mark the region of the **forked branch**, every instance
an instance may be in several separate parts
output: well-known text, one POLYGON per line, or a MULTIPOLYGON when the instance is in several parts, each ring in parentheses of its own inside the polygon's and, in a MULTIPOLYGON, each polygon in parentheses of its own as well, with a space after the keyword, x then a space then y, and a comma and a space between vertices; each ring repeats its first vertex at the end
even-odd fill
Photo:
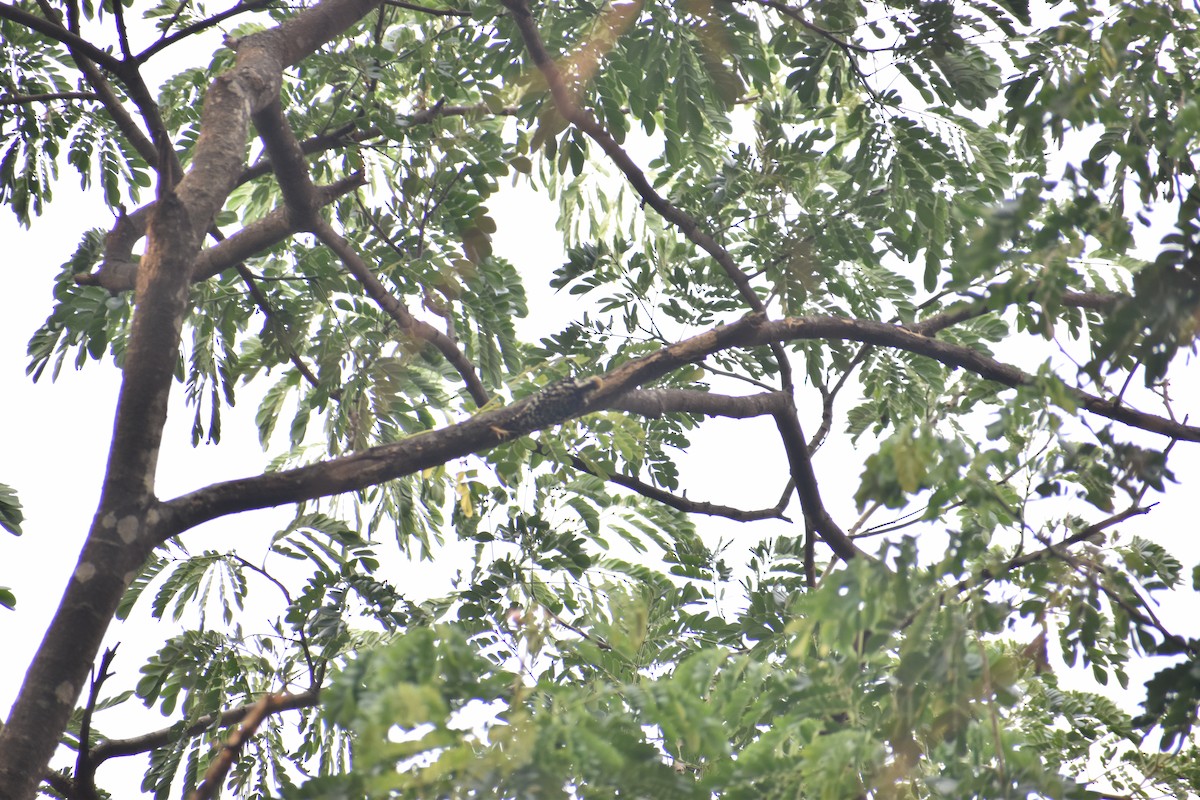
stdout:
POLYGON ((478 407, 486 406, 489 396, 474 367, 454 340, 428 323, 415 317, 384 285, 345 238, 338 233, 318 214, 319 196, 308 175, 308 169, 300 145, 283 116, 281 106, 277 102, 255 115, 255 121, 274 169, 290 215, 301 225, 314 234, 337 255, 349 272, 362 284, 365 291, 396 323, 405 335, 432 345, 452 364, 462 377, 469 393, 478 407))
MULTIPOLYGON (((976 373, 987 379, 1012 387, 1031 384, 1035 378, 969 348, 921 336, 896 325, 834 317, 811 317, 769 321, 759 315, 750 315, 730 325, 720 326, 625 363, 607 373, 580 382, 588 387, 568 404, 532 416, 529 411, 541 402, 539 394, 505 407, 481 412, 468 420, 346 456, 307 466, 212 485, 162 504, 163 534, 167 538, 203 522, 225 515, 353 491, 470 455, 588 412, 616 406, 630 390, 722 350, 793 340, 831 338, 864 342, 906 350, 976 373)), ((1200 429, 1113 404, 1076 391, 1084 409, 1147 430, 1182 440, 1200 442, 1200 429)), ((813 525, 840 556, 850 557, 858 551, 830 518, 813 513, 813 525)), ((802 438, 790 443, 789 459, 807 450, 802 438)), ((796 480, 815 480, 794 466, 796 480)))

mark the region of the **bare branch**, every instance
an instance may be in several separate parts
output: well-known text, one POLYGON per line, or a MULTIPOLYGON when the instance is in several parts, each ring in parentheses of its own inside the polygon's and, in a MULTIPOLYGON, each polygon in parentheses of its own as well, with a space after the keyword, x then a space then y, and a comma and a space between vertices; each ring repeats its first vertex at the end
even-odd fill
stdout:
POLYGON ((114 3, 112 6, 112 13, 114 17, 118 33, 118 43, 124 60, 131 59, 131 53, 129 45, 127 28, 124 17, 124 11, 123 4, 114 3))
MULTIPOLYGON (((742 419, 773 414, 785 409, 790 403, 787 393, 771 392, 757 395, 737 397, 693 390, 673 389, 653 389, 649 390, 633 390, 617 398, 608 407, 612 409, 654 417, 669 413, 686 413, 742 419)), ((782 513, 790 500, 791 490, 785 491, 775 507, 755 510, 747 510, 680 497, 632 476, 620 474, 602 475, 593 470, 580 458, 571 456, 572 467, 580 471, 597 476, 680 511, 728 518, 738 521, 752 521, 766 519, 788 519, 782 513)))
POLYGON ((157 53, 177 42, 216 25, 238 14, 264 9, 269 7, 275 0, 248 0, 244 2, 239 2, 229 9, 202 20, 190 24, 171 34, 162 37, 134 57, 135 61, 139 64, 144 63, 157 53))
POLYGON ((208 800, 216 795, 223 780, 240 754, 245 744, 271 712, 277 701, 282 695, 266 694, 248 712, 240 727, 230 735, 209 766, 202 781, 188 796, 189 800, 208 800))
POLYGON ((91 724, 101 687, 112 674, 109 669, 116 654, 116 646, 105 650, 98 666, 93 673, 87 702, 80 725, 79 746, 76 762, 75 776, 76 792, 81 792, 88 798, 98 797, 94 783, 95 762, 94 755, 90 750, 91 724))
MULTIPOLYGON (((537 394, 505 407, 479 413, 468 420, 346 456, 303 467, 214 484, 160 505, 164 539, 219 516, 353 491, 476 453, 587 412, 615 406, 628 391, 719 351, 735 347, 761 346, 773 341, 826 338, 852 340, 909 350, 949 365, 967 369, 1009 387, 1032 383, 1033 377, 968 348, 924 337, 898 326, 834 317, 810 317, 768 321, 761 315, 750 315, 730 325, 720 326, 625 363, 607 373, 589 378, 586 391, 552 412, 530 416, 531 409, 547 404, 537 394)), ((786 419, 780 427, 799 492, 815 528, 840 556, 859 552, 822 507, 814 475, 800 463, 799 454, 807 455, 804 441, 786 419)), ((1147 430, 1189 441, 1200 441, 1200 429, 1125 408, 1114 408, 1106 402, 1076 391, 1085 409, 1147 430)), ((795 414, 790 403, 782 414, 795 414)))
MULTIPOLYGON (((722 517, 741 522, 775 519, 790 521, 783 513, 790 498, 790 492, 786 493, 774 507, 754 510, 745 510, 733 507, 693 500, 675 495, 660 488, 646 483, 635 477, 621 474, 614 474, 606 476, 597 476, 682 512, 722 517)), ((572 464, 576 469, 589 474, 595 474, 579 459, 573 456, 572 464)))
POLYGON ((788 394, 779 391, 747 396, 731 396, 696 390, 674 389, 651 389, 630 392, 616 399, 609 407, 613 409, 634 413, 649 417, 658 417, 668 413, 687 413, 740 419, 774 414, 786 407, 789 402, 788 394))
MULTIPOLYGON (((198 282, 211 278, 299 232, 303 228, 289 213, 286 206, 282 205, 210 248, 200 252, 193 261, 192 282, 198 282)), ((145 223, 154 207, 152 203, 119 218, 106 241, 104 262, 96 273, 81 273, 73 278, 77 284, 102 286, 112 293, 131 290, 135 287, 138 267, 132 261, 132 248, 144 234, 145 223)), ((362 185, 366 179, 362 173, 356 173, 329 185, 317 187, 320 205, 326 205, 362 185)))
POLYGON ((842 373, 832 389, 827 389, 823 384, 820 386, 822 398, 822 413, 821 422, 817 430, 808 442, 808 452, 810 456, 820 448, 832 427, 833 421, 833 407, 837 396, 847 383, 854 372, 866 359, 872 348, 865 345, 860 347, 842 373))
POLYGON ((435 16, 471 18, 471 11, 455 9, 437 9, 413 3, 405 2, 402 0, 384 0, 384 5, 411 10, 421 13, 435 16))
POLYGON ((0 96, 0 106, 13 105, 61 100, 81 100, 100 101, 99 95, 93 92, 67 91, 69 92, 56 92, 27 95, 12 95, 0 96))
MULTIPOLYGON (((907 326, 910 330, 927 336, 931 336, 942 330, 967 320, 981 316, 996 310, 983 299, 974 302, 964 303, 907 326)), ((1060 300, 1064 306, 1094 310, 1104 310, 1110 308, 1125 296, 1120 294, 1099 292, 1064 292, 1060 300)), ((1032 289, 1026 296, 1027 300, 1035 298, 1032 289)))
POLYGON ((795 406, 791 403, 775 414, 776 423, 787 455, 791 477, 801 502, 807 528, 818 535, 833 551, 839 557, 846 560, 865 555, 833 519, 825 507, 820 493, 815 471, 808 453, 807 443, 800 427, 795 406))
POLYGON ((108 53, 68 30, 57 22, 31 13, 9 3, 0 3, 0 19, 7 19, 44 36, 63 45, 118 75, 122 68, 122 62, 108 53))
MULTIPOLYGON (((198 138, 188 173, 176 187, 173 180, 160 180, 158 201, 150 221, 146 251, 137 271, 137 307, 131 325, 108 462, 100 501, 75 571, 26 675, 5 726, 0 731, 0 784, 13 800, 32 799, 54 751, 126 587, 160 538, 154 481, 194 257, 245 164, 251 113, 278 100, 283 70, 362 18, 376 6, 375 0, 324 0, 277 27, 250 35, 239 44, 235 66, 212 82, 204 101, 198 138)), ((0 4, 0 16, 33 28, 112 63, 112 59, 70 32, 6 4, 0 4)))
POLYGON ((452 339, 429 324, 414 317, 404 305, 393 296, 347 241, 316 213, 319 199, 310 180, 300 147, 282 115, 282 109, 277 102, 255 115, 256 124, 276 171, 276 176, 290 213, 338 256, 346 267, 363 286, 368 295, 392 318, 406 335, 433 345, 455 368, 463 378, 469 392, 478 407, 486 406, 489 396, 474 367, 452 339))
MULTIPOLYGON (((168 744, 179 732, 172 726, 131 738, 106 740, 98 745, 93 752, 93 763, 97 765, 111 758, 134 755, 150 751, 168 744)), ((216 714, 204 715, 183 730, 183 736, 194 736, 214 726, 225 727, 240 723, 261 701, 245 705, 216 714)), ((316 706, 319 700, 319 689, 312 689, 301 693, 267 695, 272 698, 271 713, 277 713, 316 706)))

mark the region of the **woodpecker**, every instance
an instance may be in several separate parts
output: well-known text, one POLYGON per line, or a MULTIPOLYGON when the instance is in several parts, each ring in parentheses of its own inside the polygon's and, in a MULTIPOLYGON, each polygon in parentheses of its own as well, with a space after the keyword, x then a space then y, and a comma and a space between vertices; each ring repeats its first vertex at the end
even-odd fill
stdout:
POLYGON ((514 420, 509 422, 508 426, 515 429, 534 430, 562 421, 578 413, 590 393, 601 386, 602 382, 601 378, 593 376, 581 380, 570 378, 560 380, 550 384, 541 391, 530 397, 524 406, 520 408, 514 420))

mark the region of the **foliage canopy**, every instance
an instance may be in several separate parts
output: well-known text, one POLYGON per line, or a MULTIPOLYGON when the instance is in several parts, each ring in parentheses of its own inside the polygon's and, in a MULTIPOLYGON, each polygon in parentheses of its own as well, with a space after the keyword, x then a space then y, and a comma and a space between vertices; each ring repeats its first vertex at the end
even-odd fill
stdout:
MULTIPOLYGON (((143 788, 157 797, 211 797, 225 784, 237 797, 557 797, 1052 798, 1185 796, 1200 789, 1194 730, 1200 694, 1200 641, 1158 622, 1153 593, 1200 591, 1200 580, 1157 542, 1121 531, 1175 481, 1167 456, 1200 440, 1168 391, 1200 325, 1200 189, 1196 184, 1200 15, 1180 3, 1124 2, 704 0, 536 3, 525 0, 241 2, 216 13, 200 2, 0 2, 0 200, 26 225, 48 205, 61 172, 74 172, 117 213, 112 228, 87 230, 54 283, 54 310, 28 343, 33 380, 104 361, 122 369, 122 390, 99 510, 71 582, 0 737, 0 782, 6 796, 100 797, 106 760, 152 750, 143 788), (176 383, 193 415, 192 444, 216 443, 238 392, 259 399, 255 420, 270 461, 262 473, 159 499, 153 484, 169 393, 176 383), (492 249, 498 208, 534 193, 553 198, 565 259, 549 278, 492 249), (108 693, 104 631, 139 608, 186 626, 143 666, 133 692, 108 693), (756 509, 687 491, 700 454, 688 448, 718 416, 740 431, 711 469, 758 473, 778 504, 756 509), (226 551, 179 538, 200 523, 278 504, 296 508, 286 528, 226 551), (1064 661, 1127 687, 1131 662, 1171 656, 1147 684, 1141 715, 1063 683, 1064 661), (109 710, 135 701, 161 709, 171 726, 134 740, 103 736, 109 710), (454 583, 431 591, 398 581, 400 558, 461 561, 454 583), (558 330, 538 330, 539 310, 570 301, 574 317, 558 330), (734 542, 718 543, 714 517, 743 523, 734 542), (48 771, 60 738, 75 765, 48 771), (283 607, 264 616, 259 598, 277 592, 283 607)), ((0 485, 0 525, 21 534, 17 494, 0 485)))

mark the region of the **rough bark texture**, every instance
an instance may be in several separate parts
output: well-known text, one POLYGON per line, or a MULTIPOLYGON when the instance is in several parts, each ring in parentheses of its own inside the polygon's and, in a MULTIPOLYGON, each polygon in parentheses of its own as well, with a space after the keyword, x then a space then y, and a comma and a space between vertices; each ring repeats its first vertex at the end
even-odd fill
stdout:
MULTIPOLYGON (((0 15, 61 42, 92 65, 88 76, 104 106, 160 175, 157 200, 119 220, 109 238, 104 267, 81 280, 119 292, 136 287, 137 299, 101 500, 79 561, 0 737, 0 796, 24 800, 34 797, 125 589, 155 546, 206 521, 237 513, 359 490, 474 454, 589 412, 610 408, 650 416, 679 413, 737 418, 772 416, 789 465, 790 482, 776 507, 747 511, 677 497, 630 476, 607 476, 614 482, 678 509, 745 520, 781 517, 793 491, 800 497, 811 542, 818 536, 843 560, 864 555, 823 507, 817 479, 795 405, 792 372, 784 342, 803 340, 841 340, 908 351, 1011 388, 1032 385, 1035 377, 970 348, 934 338, 938 331, 987 311, 986 303, 967 304, 908 326, 830 316, 769 320, 762 299, 730 253, 691 216, 658 194, 639 167, 566 86, 524 0, 504 0, 561 116, 596 142, 646 204, 718 263, 753 314, 628 361, 606 373, 552 383, 540 393, 444 427, 312 465, 217 483, 162 503, 155 495, 155 470, 191 284, 218 274, 301 230, 312 231, 405 334, 436 349, 458 372, 478 407, 488 405, 489 394, 454 337, 415 317, 338 231, 319 215, 321 206, 361 185, 357 173, 327 187, 314 187, 303 156, 339 137, 298 142, 278 106, 282 72, 361 19, 379 4, 377 0, 325 0, 282 25, 236 42, 236 66, 213 82, 205 100, 201 131, 187 175, 179 175, 175 154, 163 149, 159 116, 136 71, 141 56, 116 57, 79 39, 53 18, 3 5, 0 15), (727 349, 770 346, 779 367, 779 389, 741 398, 675 389, 639 389, 679 368, 727 349), (252 124, 264 142, 286 204, 207 251, 200 247, 234 186, 267 168, 245 166, 252 124), (151 132, 147 137, 111 92, 99 70, 105 70, 139 91, 127 92, 151 132), (145 236, 146 253, 136 268, 130 253, 145 236)), ((1176 439, 1200 441, 1200 428, 1134 410, 1117 402, 1070 389, 1080 407, 1091 413, 1176 439)), ((155 745, 168 734, 162 732, 93 751, 93 761, 155 745)), ((314 694, 264 699, 257 716, 315 701, 314 694)), ((1115 301, 1111 295, 1075 294, 1063 299, 1068 305, 1101 309, 1115 301)), ((828 431, 829 401, 821 433, 828 431)))
MULTIPOLYGON (((251 114, 277 101, 282 71, 368 13, 377 4, 369 0, 328 0, 276 28, 240 41, 236 66, 213 82, 205 99, 201 129, 190 171, 175 186, 171 168, 160 172, 159 196, 147 231, 147 247, 137 274, 137 307, 131 330, 109 459, 99 506, 75 570, 57 612, 34 659, 0 737, 0 783, 6 799, 23 800, 34 797, 123 592, 154 545, 163 538, 153 481, 194 261, 205 234, 245 167, 251 114)), ((45 20, 29 26, 61 39, 66 31, 45 20)))

